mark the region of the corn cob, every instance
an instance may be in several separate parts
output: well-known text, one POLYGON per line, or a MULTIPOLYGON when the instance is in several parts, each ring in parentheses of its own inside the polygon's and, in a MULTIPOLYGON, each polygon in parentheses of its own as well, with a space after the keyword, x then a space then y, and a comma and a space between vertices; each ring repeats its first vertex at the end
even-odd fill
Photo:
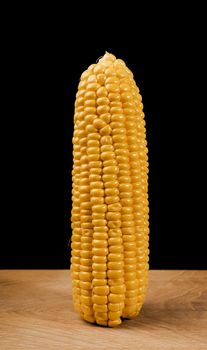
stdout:
POLYGON ((73 146, 72 195, 72 211, 71 215, 72 237, 72 249, 71 266, 73 299, 75 308, 84 320, 104 326, 114 327, 120 324, 123 318, 132 318, 138 315, 144 300, 148 279, 148 242, 149 232, 148 183, 148 164, 146 134, 142 99, 131 72, 126 66, 124 62, 107 52, 97 63, 92 65, 82 74, 78 88, 75 104, 73 146))

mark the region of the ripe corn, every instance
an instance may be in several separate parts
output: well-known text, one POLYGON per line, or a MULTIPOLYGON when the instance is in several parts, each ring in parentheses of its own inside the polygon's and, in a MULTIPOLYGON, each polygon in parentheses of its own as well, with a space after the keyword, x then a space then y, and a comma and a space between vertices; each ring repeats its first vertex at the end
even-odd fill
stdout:
POLYGON ((104 326, 114 327, 120 324, 124 318, 132 318, 138 315, 144 300, 148 281, 148 257, 149 253, 148 244, 149 231, 148 184, 148 164, 146 134, 142 99, 131 72, 126 66, 124 62, 107 52, 97 63, 92 65, 82 74, 78 88, 75 104, 73 146, 72 197, 72 211, 71 215, 72 229, 72 249, 71 266, 73 299, 75 308, 84 320, 104 326))

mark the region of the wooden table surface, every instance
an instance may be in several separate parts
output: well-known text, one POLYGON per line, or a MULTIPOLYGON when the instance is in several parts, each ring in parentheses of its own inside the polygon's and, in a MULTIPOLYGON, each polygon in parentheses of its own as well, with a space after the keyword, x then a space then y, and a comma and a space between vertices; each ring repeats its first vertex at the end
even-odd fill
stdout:
POLYGON ((64 349, 71 350, 81 349, 85 350, 110 349, 168 350, 176 350, 183 349, 190 350, 207 349, 207 271, 174 271, 154 270, 150 271, 150 284, 145 304, 140 314, 136 319, 124 321, 123 325, 113 329, 96 326, 82 321, 74 310, 72 305, 70 275, 68 270, 2 270, 0 274, 0 350, 7 350, 29 349, 60 350, 64 349))

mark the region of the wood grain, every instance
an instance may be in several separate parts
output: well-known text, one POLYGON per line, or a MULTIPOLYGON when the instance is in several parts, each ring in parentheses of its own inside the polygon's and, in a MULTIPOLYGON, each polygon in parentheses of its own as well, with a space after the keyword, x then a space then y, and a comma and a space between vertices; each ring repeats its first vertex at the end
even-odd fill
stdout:
POLYGON ((89 324, 81 320, 73 308, 71 296, 71 288, 69 271, 63 270, 44 271, 40 270, 24 270, 14 271, 1 270, 0 275, 0 350, 6 350, 61 349, 71 350, 82 349, 86 350, 105 349, 174 350, 186 349, 201 350, 207 349, 207 271, 160 271, 156 270, 150 271, 150 283, 146 301, 139 317, 133 320, 127 320, 119 327, 115 329, 109 329, 89 324))

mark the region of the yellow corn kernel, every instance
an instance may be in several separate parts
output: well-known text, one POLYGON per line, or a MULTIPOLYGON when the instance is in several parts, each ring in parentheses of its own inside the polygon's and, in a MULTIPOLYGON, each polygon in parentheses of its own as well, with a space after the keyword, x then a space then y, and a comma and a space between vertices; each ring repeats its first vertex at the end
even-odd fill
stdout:
POLYGON ((112 303, 119 303, 124 301, 125 297, 123 294, 118 294, 110 293, 108 297, 108 301, 112 303))
POLYGON ((108 262, 107 267, 108 265, 108 269, 113 270, 119 270, 123 268, 124 266, 124 262, 120 260, 121 261, 116 261, 108 262))
POLYGON ((93 270, 92 273, 93 278, 92 283, 94 279, 101 279, 99 280, 104 279, 104 281, 107 277, 107 275, 106 271, 97 271, 93 270))
POLYGON ((123 277, 124 273, 123 270, 112 270, 108 269, 107 272, 107 274, 108 278, 113 279, 117 279, 123 277))
POLYGON ((89 315, 84 313, 83 319, 84 318, 87 322, 94 323, 95 323, 95 317, 93 315, 89 315))
MULTIPOLYGON (((110 113, 103 113, 100 115, 100 119, 102 120, 107 124, 109 124, 111 120, 111 116, 110 113)), ((106 136, 110 136, 106 134, 107 135, 102 136, 102 137, 106 136)))
POLYGON ((108 322, 105 320, 98 318, 96 318, 96 323, 99 325, 104 326, 108 326, 108 322))
POLYGON ((99 295, 108 295, 109 293, 109 286, 107 285, 105 286, 97 286, 93 288, 93 293, 99 295))
POLYGON ((96 312, 103 312, 104 313, 108 311, 108 305, 93 304, 93 310, 96 312))
MULTIPOLYGON (((113 238, 122 238, 122 229, 120 228, 112 228, 114 229, 110 229, 108 232, 108 237, 113 238)), ((113 243, 113 240, 109 241, 112 243, 113 243)), ((122 243, 122 241, 119 242, 122 243)), ((117 241, 116 242, 117 244, 117 241)))
POLYGON ((124 294, 126 290, 126 288, 124 284, 122 285, 110 286, 110 292, 116 294, 124 294))
POLYGON ((91 297, 89 296, 87 296, 81 295, 80 299, 81 303, 86 304, 84 305, 91 306, 93 304, 92 301, 91 297))
MULTIPOLYGON (((95 232, 94 230, 93 236, 94 240, 108 240, 108 234, 104 231, 97 231, 98 229, 97 227, 95 232)), ((103 228, 102 226, 101 229, 103 228)), ((92 243, 93 245, 93 242, 92 243)))
POLYGON ((123 254, 115 254, 112 253, 108 254, 108 262, 115 262, 113 261, 117 262, 122 261, 123 257, 123 254))
POLYGON ((92 279, 91 271, 87 272, 89 271, 82 271, 83 266, 81 265, 80 264, 80 269, 81 271, 79 273, 79 277, 81 281, 91 281, 92 279))
POLYGON ((106 312, 95 312, 95 316, 97 320, 102 320, 107 321, 108 319, 108 313, 106 312))
POLYGON ((123 277, 122 278, 108 279, 108 282, 109 286, 121 285, 124 284, 125 281, 123 277))
POLYGON ((99 272, 100 271, 102 272, 107 270, 107 264, 103 263, 93 263, 92 266, 93 271, 99 272))
POLYGON ((92 243, 92 246, 98 248, 106 248, 108 246, 108 242, 105 240, 99 240, 95 239, 97 240, 94 239, 92 243))
POLYGON ((121 309, 120 311, 113 311, 115 312, 111 311, 109 312, 108 316, 109 320, 113 320, 113 321, 118 319, 122 314, 122 313, 121 309))
POLYGON ((107 281, 103 276, 103 278, 99 275, 95 277, 93 272, 93 277, 94 277, 92 281, 92 285, 93 287, 96 286, 103 286, 107 285, 107 281), (97 278, 98 277, 100 278, 97 278))
POLYGON ((115 327, 121 324, 121 322, 122 322, 120 318, 119 319, 113 320, 109 320, 108 322, 108 326, 111 327, 115 327))
POLYGON ((94 303, 98 304, 103 305, 107 304, 107 296, 93 295, 92 297, 93 303, 94 303))

